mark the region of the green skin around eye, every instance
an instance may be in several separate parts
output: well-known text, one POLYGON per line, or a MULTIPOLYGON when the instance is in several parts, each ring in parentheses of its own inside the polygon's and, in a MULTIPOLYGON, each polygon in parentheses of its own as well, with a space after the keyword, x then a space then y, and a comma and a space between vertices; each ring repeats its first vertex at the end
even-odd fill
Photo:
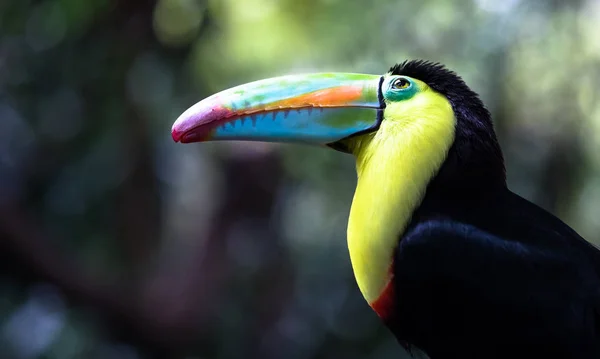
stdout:
POLYGON ((418 91, 418 86, 414 82, 409 79, 403 78, 410 83, 409 87, 402 89, 395 89, 392 87, 393 83, 400 77, 390 77, 382 84, 383 90, 384 88, 383 94, 384 98, 389 101, 400 101, 408 99, 414 96, 418 91))

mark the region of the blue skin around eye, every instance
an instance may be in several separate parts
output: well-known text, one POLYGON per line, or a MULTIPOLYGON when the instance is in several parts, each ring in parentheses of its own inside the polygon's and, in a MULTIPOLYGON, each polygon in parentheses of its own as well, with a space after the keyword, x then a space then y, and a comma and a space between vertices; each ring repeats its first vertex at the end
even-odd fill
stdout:
POLYGON ((396 90, 391 87, 391 85, 398 77, 390 77, 382 85, 385 90, 383 95, 386 100, 393 101, 399 101, 408 99, 415 95, 418 90, 418 86, 414 82, 407 78, 404 78, 410 82, 411 86, 405 89, 396 90))

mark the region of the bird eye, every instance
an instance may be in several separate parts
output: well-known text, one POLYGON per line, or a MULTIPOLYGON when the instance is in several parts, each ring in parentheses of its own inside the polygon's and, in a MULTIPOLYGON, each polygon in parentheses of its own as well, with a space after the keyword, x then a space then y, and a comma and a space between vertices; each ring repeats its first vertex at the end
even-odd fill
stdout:
POLYGON ((404 78, 398 78, 394 80, 391 85, 391 88, 395 90, 403 90, 409 88, 411 85, 411 83, 407 80, 404 78))

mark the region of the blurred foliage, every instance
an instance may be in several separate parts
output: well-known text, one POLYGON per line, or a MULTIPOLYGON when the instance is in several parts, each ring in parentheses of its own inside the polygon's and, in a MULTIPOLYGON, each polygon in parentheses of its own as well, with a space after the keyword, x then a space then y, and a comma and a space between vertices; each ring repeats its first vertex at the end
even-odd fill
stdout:
POLYGON ((391 358, 406 355, 363 301, 354 282, 345 245, 345 225, 355 183, 353 158, 333 151, 298 146, 252 143, 217 143, 184 146, 172 143, 169 128, 179 113, 197 100, 227 87, 270 76, 311 71, 385 72, 390 66, 409 57, 441 61, 462 75, 491 108, 505 153, 511 189, 560 216, 587 239, 600 245, 600 31, 600 3, 596 0, 546 1, 496 0, 384 0, 373 2, 330 0, 94 0, 2 0, 0 12, 0 358, 152 358, 391 358))

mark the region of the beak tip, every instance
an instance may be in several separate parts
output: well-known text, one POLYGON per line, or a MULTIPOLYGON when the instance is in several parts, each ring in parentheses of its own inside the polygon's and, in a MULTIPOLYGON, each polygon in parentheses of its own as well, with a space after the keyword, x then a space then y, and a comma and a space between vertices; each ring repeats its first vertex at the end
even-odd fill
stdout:
POLYGON ((186 121, 181 121, 178 119, 174 124, 171 131, 171 135, 174 142, 179 143, 185 144, 186 143, 201 142, 206 140, 208 135, 203 133, 201 130, 195 129, 186 121))
POLYGON ((206 115, 204 114, 206 105, 200 106, 204 102, 201 102, 191 107, 179 116, 173 124, 171 131, 172 139, 176 142, 183 143, 200 142, 202 139, 202 131, 197 131, 206 124, 206 115))
POLYGON ((171 135, 174 142, 180 142, 182 138, 184 133, 180 131, 178 131, 174 126, 171 132, 171 135))
POLYGON ((190 120, 189 110, 179 116, 173 124, 171 131, 171 135, 174 142, 179 143, 188 143, 190 138, 190 137, 194 137, 194 133, 193 129, 195 124, 190 120))

